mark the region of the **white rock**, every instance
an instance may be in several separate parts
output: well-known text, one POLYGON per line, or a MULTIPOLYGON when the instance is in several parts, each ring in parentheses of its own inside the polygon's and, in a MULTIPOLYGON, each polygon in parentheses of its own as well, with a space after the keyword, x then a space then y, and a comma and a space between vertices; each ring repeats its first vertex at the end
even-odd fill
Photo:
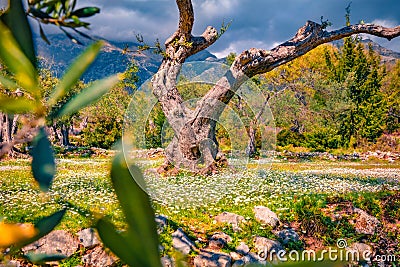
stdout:
POLYGON ((246 244, 247 243, 242 242, 239 244, 240 245, 236 247, 236 251, 242 255, 245 255, 249 253, 250 249, 246 244))
POLYGON ((30 252, 34 253, 53 254, 60 254, 64 255, 68 257, 70 256, 78 250, 79 242, 76 238, 69 233, 65 231, 61 230, 54 230, 47 235, 29 245, 22 248, 22 250, 25 254, 30 252))
POLYGON ((232 225, 234 231, 239 231, 241 230, 239 226, 240 223, 245 221, 245 219, 243 216, 228 212, 224 212, 214 217, 214 220, 219 223, 227 223, 232 225))
POLYGON ((100 244, 100 240, 95 230, 91 228, 87 228, 82 230, 77 233, 79 241, 80 241, 82 245, 86 248, 91 248, 95 246, 100 244))
POLYGON ((194 259, 194 266, 197 267, 231 267, 231 257, 229 254, 202 250, 199 255, 197 255, 194 259))
POLYGON ((272 211, 268 208, 263 206, 255 206, 253 210, 255 214, 255 219, 260 222, 271 226, 274 228, 275 227, 279 224, 279 219, 277 215, 272 211))
POLYGON ((190 240, 181 228, 178 228, 172 235, 172 243, 174 248, 180 252, 185 255, 187 255, 195 248, 195 244, 190 240))

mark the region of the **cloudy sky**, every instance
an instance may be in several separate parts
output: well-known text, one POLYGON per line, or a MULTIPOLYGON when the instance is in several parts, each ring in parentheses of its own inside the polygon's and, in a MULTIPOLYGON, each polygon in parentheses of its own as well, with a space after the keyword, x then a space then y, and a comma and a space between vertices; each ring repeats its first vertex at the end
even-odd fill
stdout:
MULTIPOLYGON (((251 47, 264 48, 268 49, 291 38, 299 28, 308 20, 320 21, 322 16, 333 23, 332 29, 343 27, 345 20, 345 8, 351 2, 347 0, 194 0, 195 20, 194 34, 201 34, 208 24, 218 28, 224 23, 232 21, 231 27, 209 50, 219 56, 224 56, 230 52, 238 52, 251 47)), ((90 20, 92 24, 92 34, 107 38, 128 41, 135 41, 135 35, 140 32, 149 42, 158 38, 163 41, 176 30, 178 18, 178 11, 174 0, 167 0, 150 1, 142 0, 83 0, 81 4, 93 5, 101 7, 101 13, 90 20)), ((353 0, 351 4, 351 20, 353 24, 361 21, 377 23, 388 26, 400 25, 400 0, 353 0)), ((387 47, 400 52, 400 36, 398 40, 379 42, 387 47)))
MULTIPOLYGON (((345 22, 345 9, 350 0, 193 0, 195 15, 194 35, 200 34, 209 25, 219 28, 222 23, 232 21, 231 27, 209 50, 219 56, 224 56, 230 52, 238 52, 253 47, 268 49, 291 38, 300 27, 308 20, 320 22, 321 16, 333 23, 332 29, 341 28, 345 22)), ((149 43, 158 38, 163 43, 166 38, 177 29, 178 11, 174 0, 81 0, 77 2, 82 6, 86 5, 101 7, 101 13, 92 18, 86 19, 92 24, 90 34, 114 40, 135 41, 135 35, 141 33, 149 43)), ((362 20, 367 23, 371 22, 389 26, 400 25, 400 0, 352 0, 351 7, 351 22, 356 23, 362 20)), ((379 42, 386 47, 400 52, 400 37, 390 42, 380 40, 379 42)))

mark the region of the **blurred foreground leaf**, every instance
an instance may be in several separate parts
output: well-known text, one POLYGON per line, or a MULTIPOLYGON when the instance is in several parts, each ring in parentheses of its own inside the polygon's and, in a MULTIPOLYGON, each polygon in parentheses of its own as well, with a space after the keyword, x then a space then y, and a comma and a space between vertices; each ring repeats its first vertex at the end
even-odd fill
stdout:
POLYGON ((37 135, 33 141, 32 158, 32 164, 31 164, 33 176, 38 183, 41 190, 47 192, 53 180, 56 170, 55 161, 53 152, 50 141, 48 139, 47 134, 44 128, 45 127, 41 127, 37 135))
POLYGON ((40 220, 35 224, 35 228, 38 229, 39 233, 36 237, 38 239, 46 235, 52 231, 61 221, 63 217, 66 212, 66 209, 64 209, 54 213, 51 215, 40 220))
POLYGON ((14 114, 25 113, 33 111, 37 106, 36 103, 28 99, 22 97, 18 98, 6 96, 1 96, 0 94, 0 110, 4 112, 14 114))
POLYGON ((35 241, 43 237, 52 231, 61 221, 66 211, 65 209, 57 212, 53 214, 38 221, 35 225, 26 223, 27 224, 15 224, 0 222, 0 248, 7 248, 13 245, 17 246, 22 247, 35 241))
POLYGON ((111 171, 111 179, 120 204, 128 224, 128 230, 122 234, 118 234, 113 228, 112 224, 100 219, 97 224, 99 234, 105 245, 124 261, 131 266, 140 266, 159 267, 161 266, 158 248, 158 237, 156 229, 155 216, 148 196, 136 182, 135 179, 144 180, 140 171, 135 165, 129 168, 122 153, 120 153, 114 158, 111 171), (131 177, 130 169, 136 178, 131 177))
POLYGON ((37 96, 40 94, 40 90, 38 89, 37 74, 36 70, 30 60, 27 58, 14 38, 10 30, 0 21, 0 57, 3 62, 9 69, 13 73, 16 80, 19 85, 28 92, 30 92, 37 96))
POLYGON ((111 223, 104 219, 99 219, 96 225, 97 230, 104 244, 125 263, 134 266, 146 266, 140 263, 140 255, 138 252, 131 249, 129 243, 121 234, 116 231, 114 227, 111 223))
POLYGON ((30 240, 39 233, 38 232, 37 228, 36 230, 33 224, 15 224, 0 222, 0 248, 7 248, 15 244, 25 243, 26 241, 30 240))
POLYGON ((58 211, 47 217, 43 218, 36 223, 35 226, 36 233, 31 239, 27 240, 21 244, 20 243, 20 247, 22 247, 36 241, 50 233, 61 221, 66 211, 66 209, 65 209, 58 211))
POLYGON ((62 254, 44 254, 38 253, 40 254, 30 253, 29 253, 24 256, 29 260, 29 261, 35 264, 45 264, 46 262, 59 261, 64 259, 68 257, 62 254))
POLYGON ((32 32, 27 19, 23 5, 21 0, 9 0, 9 6, 7 11, 2 15, 1 19, 7 27, 11 30, 12 34, 25 55, 30 61, 33 66, 36 66, 36 58, 32 36, 32 32))
POLYGON ((0 76, 0 85, 1 85, 6 88, 10 90, 14 90, 18 88, 19 87, 15 82, 8 78, 1 75, 0 76))

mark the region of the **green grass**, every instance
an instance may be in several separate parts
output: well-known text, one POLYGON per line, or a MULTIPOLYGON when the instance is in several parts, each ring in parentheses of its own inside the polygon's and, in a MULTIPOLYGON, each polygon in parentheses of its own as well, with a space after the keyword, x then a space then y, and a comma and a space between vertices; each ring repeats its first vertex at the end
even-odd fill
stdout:
POLYGON ((6 221, 13 222, 34 222, 43 217, 63 208, 68 207, 68 211, 59 229, 67 229, 73 232, 85 227, 90 227, 92 215, 106 215, 119 225, 123 225, 123 220, 122 215, 118 208, 118 204, 108 177, 109 167, 109 159, 81 160, 75 159, 73 160, 58 160, 58 171, 51 190, 45 194, 40 192, 38 187, 34 182, 29 165, 29 161, 14 161, 2 162, 0 166, 1 171, 0 178, 0 214, 6 221))
MULTIPOLYGON (((361 240, 366 237, 355 233, 354 227, 346 221, 334 222, 321 210, 331 203, 350 201, 356 206, 381 219, 398 222, 400 201, 396 196, 400 190, 398 178, 392 176, 400 168, 383 165, 364 166, 360 163, 332 163, 316 162, 298 163, 276 162, 271 168, 247 170, 228 170, 211 177, 184 175, 160 178, 150 172, 145 175, 156 213, 166 215, 171 223, 160 237, 160 242, 165 249, 163 254, 172 254, 171 241, 171 233, 180 227, 201 247, 207 245, 205 241, 215 232, 222 231, 230 235, 234 240, 225 250, 233 250, 242 240, 251 246, 251 240, 257 235, 276 239, 270 228, 254 221, 253 206, 264 205, 276 212, 284 224, 289 225, 294 222, 302 222, 302 229, 310 231, 326 245, 334 246, 337 238, 346 238, 354 241, 361 240), (241 226, 242 232, 234 232, 231 226, 214 223, 213 217, 224 211, 234 212, 243 216, 247 219, 241 226), (388 169, 389 173, 378 178, 360 173, 371 168, 388 169), (342 174, 331 171, 339 167, 349 169, 348 173, 342 174), (318 170, 315 174, 309 170, 318 170)), ((119 207, 109 179, 110 159, 90 158, 92 159, 57 159, 57 173, 51 190, 43 195, 33 181, 28 160, 14 160, 0 162, 0 216, 7 222, 33 222, 62 208, 69 207, 66 215, 58 229, 65 229, 74 234, 82 228, 90 227, 95 216, 107 216, 120 230, 125 227, 124 219, 119 207)), ((64 262, 62 266, 75 266, 79 261, 78 256, 64 262)), ((141 161, 142 168, 147 169, 155 166, 156 161, 141 161)), ((287 244, 286 249, 305 247, 303 242, 287 244)), ((399 233, 386 233, 393 240, 400 240, 399 233)))

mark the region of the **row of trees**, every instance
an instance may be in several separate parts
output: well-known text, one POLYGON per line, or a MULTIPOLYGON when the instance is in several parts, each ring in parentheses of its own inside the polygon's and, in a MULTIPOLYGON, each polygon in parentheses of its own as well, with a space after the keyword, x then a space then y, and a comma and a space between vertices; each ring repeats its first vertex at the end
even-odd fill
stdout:
MULTIPOLYGON (((114 143, 121 138, 122 132, 124 113, 129 103, 130 99, 129 93, 136 89, 136 84, 138 80, 136 74, 138 70, 137 66, 132 63, 127 68, 120 83, 93 105, 89 106, 74 114, 63 116, 55 120, 49 120, 46 122, 48 131, 54 144, 65 147, 72 146, 91 146, 103 148, 111 148, 114 143)), ((18 140, 18 134, 29 119, 29 115, 24 115, 5 113, 0 113, 0 149, 10 145, 14 147, 9 153, 24 152, 26 145, 18 146, 14 146, 15 143, 22 143, 18 140)), ((42 94, 45 99, 49 97, 54 87, 59 83, 59 79, 53 75, 50 69, 42 68, 39 74, 39 82, 43 91, 42 94)), ((82 82, 78 82, 61 100, 46 112, 50 114, 58 112, 60 107, 64 105, 68 100, 88 86, 82 82)), ((12 91, 0 86, 1 93, 16 97, 22 96, 23 92, 18 89, 12 91)), ((4 67, 1 68, 4 76, 9 75, 4 67)))
POLYGON ((318 150, 324 150, 334 148, 360 147, 377 141, 384 133, 391 134, 399 131, 400 127, 398 114, 399 89, 398 84, 400 78, 399 74, 400 64, 398 60, 396 65, 387 65, 381 64, 381 59, 373 50, 371 46, 365 47, 358 37, 349 37, 344 40, 344 44, 339 50, 330 45, 316 49, 304 57, 293 62, 288 66, 279 68, 265 76, 266 81, 278 91, 284 88, 288 89, 272 99, 271 105, 277 122, 277 126, 283 129, 278 135, 278 145, 285 146, 291 144, 295 146, 303 146, 318 150))
MULTIPOLYGON (((332 45, 321 46, 306 55, 263 75, 256 76, 252 79, 263 91, 274 116, 275 125, 278 129, 278 145, 285 147, 289 145, 306 147, 315 150, 355 147, 375 142, 384 133, 397 133, 400 129, 400 74, 400 63, 389 65, 382 64, 380 56, 375 53, 370 45, 366 48, 359 37, 348 37, 341 48, 337 48, 332 45)), ((137 67, 132 63, 127 69, 124 80, 95 104, 84 109, 78 113, 63 117, 55 121, 47 121, 54 142, 62 146, 92 146, 104 148, 111 148, 115 141, 121 138, 125 111, 131 99, 132 88, 135 89, 137 67)), ((238 95, 228 104, 245 125, 245 131, 241 134, 247 134, 249 139, 247 148, 248 156, 256 156, 261 144, 261 134, 257 127, 257 114, 252 114, 238 95)), ((162 140, 170 140, 173 134, 165 130, 166 118, 159 103, 157 104, 145 123, 145 147, 150 148, 163 146, 162 140)), ((27 118, 17 115, 1 113, 1 123, 0 140, 3 144, 12 142, 15 134, 27 118)), ((177 87, 186 100, 203 97, 210 88, 210 85, 194 84, 184 86, 178 85, 188 83, 185 77, 181 77, 177 87)), ((42 94, 46 97, 58 82, 49 69, 42 69, 40 73, 40 82, 46 91, 42 94)), ((228 132, 232 129, 226 129, 217 123, 216 135, 219 145, 224 149, 232 146, 228 132)), ((58 107, 73 95, 81 91, 86 86, 80 81, 50 112, 56 112, 58 107)), ((227 63, 231 64, 235 55, 231 54, 227 59, 227 63)), ((21 94, 18 90, 7 94, 21 94)), ((7 70, 1 69, 5 75, 7 70)))

